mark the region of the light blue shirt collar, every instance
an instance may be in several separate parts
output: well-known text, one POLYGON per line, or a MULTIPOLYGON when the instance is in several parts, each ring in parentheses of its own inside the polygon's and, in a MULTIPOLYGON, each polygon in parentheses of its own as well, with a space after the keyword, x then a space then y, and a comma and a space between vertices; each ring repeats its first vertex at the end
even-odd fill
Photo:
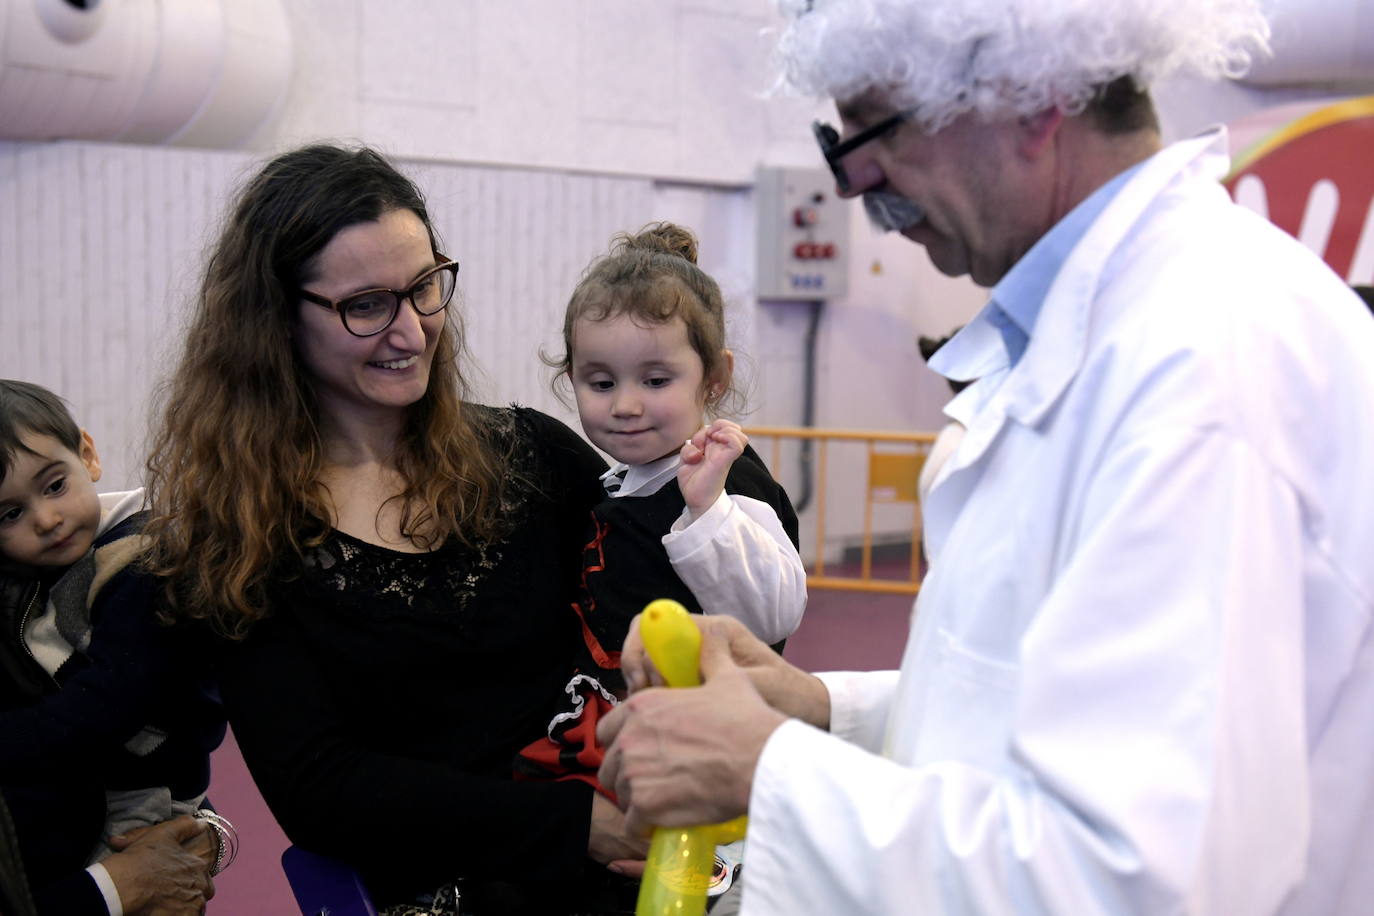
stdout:
POLYGON ((1016 365, 1027 347, 1042 305, 1060 269, 1092 225, 1143 163, 1122 172, 1092 193, 1049 231, 1022 257, 993 289, 987 313, 988 320, 1001 334, 1007 352, 1009 365, 1016 365))

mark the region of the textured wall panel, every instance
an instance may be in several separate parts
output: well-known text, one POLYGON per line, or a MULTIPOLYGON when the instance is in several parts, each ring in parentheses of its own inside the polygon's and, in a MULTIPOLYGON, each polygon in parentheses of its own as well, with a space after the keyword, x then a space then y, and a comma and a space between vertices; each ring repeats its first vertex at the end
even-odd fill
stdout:
POLYGON ((276 149, 320 136, 365 137, 403 157, 582 171, 741 186, 751 182, 756 163, 815 165, 817 155, 808 124, 818 105, 763 99, 759 92, 770 83, 772 39, 761 33, 777 20, 774 0, 504 0, 484 3, 473 0, 283 0, 296 40, 294 71, 281 112, 248 142, 253 148, 276 149))
MULTIPOLYGON (((140 480, 151 396, 178 354, 186 311, 228 195, 257 165, 247 154, 85 143, 42 144, 0 143, 0 375, 44 383, 65 396, 99 443, 109 490, 134 485, 140 480)), ((802 309, 775 303, 758 308, 752 298, 754 222, 749 192, 663 184, 644 179, 402 161, 426 193, 448 254, 462 262, 459 302, 476 365, 479 399, 491 403, 518 402, 540 407, 576 426, 575 414, 553 396, 539 350, 559 353, 562 310, 586 263, 606 250, 611 235, 661 218, 691 225, 701 238, 701 263, 720 283, 727 300, 728 338, 750 397, 750 422, 787 425, 799 421, 801 380, 796 346, 805 323, 802 309)), ((817 424, 912 429, 947 396, 947 387, 902 353, 914 347, 914 331, 899 319, 897 290, 913 286, 909 251, 896 239, 886 257, 889 268, 855 289, 860 301, 845 310, 865 334, 829 333, 837 311, 827 311, 818 358, 817 424), (837 379, 864 393, 850 398, 834 387, 837 379)), ((859 525, 856 506, 831 505, 829 528, 837 545, 859 525)), ((778 471, 794 493, 801 487, 791 458, 778 471)), ((849 474, 838 455, 831 473, 849 474)))
MULTIPOLYGON (((53 388, 69 400, 80 423, 90 428, 105 461, 108 489, 132 485, 140 479, 150 395, 179 352, 186 306, 193 296, 206 247, 213 241, 227 197, 257 162, 245 154, 88 143, 42 144, 0 143, 0 375, 27 379, 53 388)), ((664 193, 649 180, 433 164, 401 163, 425 191, 449 255, 461 260, 460 301, 472 353, 483 370, 478 393, 492 403, 520 402, 544 408, 575 425, 575 417, 552 396, 549 372, 537 358, 541 346, 557 352, 564 304, 588 260, 605 250, 610 236, 657 218, 664 193)), ((691 212, 704 215, 731 205, 731 192, 678 188, 670 196, 692 201, 691 212)))
POLYGON ((147 149, 103 144, 0 144, 0 287, 0 373, 50 386, 69 400, 78 419, 95 437, 109 476, 102 486, 121 487, 136 481, 145 438, 147 403, 154 383, 176 348, 182 306, 195 276, 208 226, 214 221, 230 175, 243 157, 230 154, 147 149))

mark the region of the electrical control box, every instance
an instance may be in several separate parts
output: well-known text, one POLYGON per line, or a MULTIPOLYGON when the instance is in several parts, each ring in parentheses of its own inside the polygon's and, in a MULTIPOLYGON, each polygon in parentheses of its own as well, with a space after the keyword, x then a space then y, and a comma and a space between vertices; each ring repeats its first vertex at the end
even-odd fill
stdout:
POLYGON ((849 222, 853 202, 837 197, 833 175, 826 169, 760 167, 756 173, 757 225, 757 297, 762 300, 824 300, 842 297, 847 293, 848 270, 849 222))

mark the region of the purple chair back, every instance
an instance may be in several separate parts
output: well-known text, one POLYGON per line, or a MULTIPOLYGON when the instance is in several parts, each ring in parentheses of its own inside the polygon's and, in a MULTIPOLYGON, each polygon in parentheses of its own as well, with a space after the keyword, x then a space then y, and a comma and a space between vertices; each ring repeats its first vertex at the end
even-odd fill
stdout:
POLYGON ((282 866, 303 916, 377 916, 377 911, 359 876, 352 868, 336 860, 292 845, 282 853, 282 866))

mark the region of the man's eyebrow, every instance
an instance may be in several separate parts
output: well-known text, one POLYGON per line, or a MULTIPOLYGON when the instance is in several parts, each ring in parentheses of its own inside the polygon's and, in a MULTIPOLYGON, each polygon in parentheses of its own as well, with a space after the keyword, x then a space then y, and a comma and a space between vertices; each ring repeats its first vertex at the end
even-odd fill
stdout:
POLYGON ((844 103, 836 103, 836 110, 839 117, 843 120, 862 127, 868 126, 866 121, 875 122, 889 116, 871 102, 863 100, 851 100, 844 103))

